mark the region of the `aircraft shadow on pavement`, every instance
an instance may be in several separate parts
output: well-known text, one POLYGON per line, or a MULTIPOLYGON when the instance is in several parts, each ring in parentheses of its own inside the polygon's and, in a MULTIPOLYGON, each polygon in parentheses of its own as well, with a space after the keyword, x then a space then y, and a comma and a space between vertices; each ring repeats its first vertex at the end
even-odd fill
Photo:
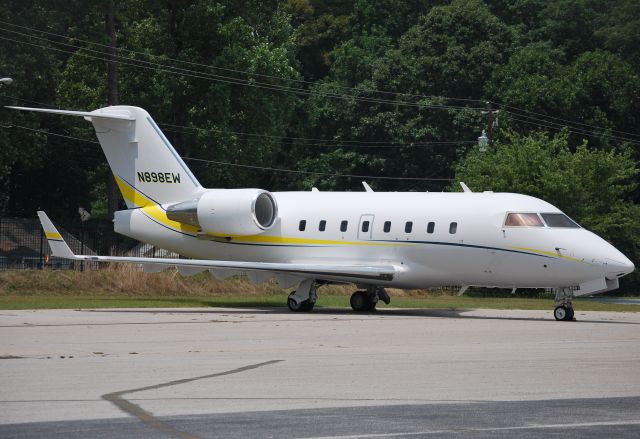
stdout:
MULTIPOLYGON (((309 313, 293 313, 285 307, 238 307, 228 308, 177 309, 94 309, 90 312, 129 313, 170 314, 198 314, 227 315, 243 314, 266 315, 307 315, 310 319, 315 315, 347 315, 351 317, 377 316, 382 317, 406 317, 429 318, 448 318, 490 320, 525 321, 554 321, 551 310, 548 317, 495 316, 484 316, 464 314, 474 309, 469 308, 451 309, 409 309, 397 308, 389 309, 382 308, 372 312, 355 312, 347 308, 318 307, 309 313)), ((578 314, 577 320, 573 322, 558 322, 558 324, 585 323, 608 324, 625 324, 636 325, 640 323, 609 320, 594 320, 580 319, 578 314)), ((508 313, 509 310, 502 310, 508 313)))

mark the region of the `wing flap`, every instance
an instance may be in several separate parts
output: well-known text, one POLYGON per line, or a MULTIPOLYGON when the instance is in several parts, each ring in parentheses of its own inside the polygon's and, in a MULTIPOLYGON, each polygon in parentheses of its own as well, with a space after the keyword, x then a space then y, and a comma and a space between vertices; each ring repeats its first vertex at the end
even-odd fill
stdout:
MULTIPOLYGON (((187 267, 193 268, 195 271, 209 269, 215 273, 224 272, 228 270, 251 271, 258 271, 265 272, 271 276, 271 273, 284 273, 306 277, 313 276, 328 276, 334 278, 352 278, 388 281, 392 280, 398 271, 394 265, 338 265, 303 263, 280 263, 264 262, 230 261, 184 259, 154 258, 108 256, 74 255, 73 259, 97 262, 126 263, 167 266, 186 267, 180 271, 188 272, 187 267)), ((261 276, 255 275, 256 281, 261 276)))

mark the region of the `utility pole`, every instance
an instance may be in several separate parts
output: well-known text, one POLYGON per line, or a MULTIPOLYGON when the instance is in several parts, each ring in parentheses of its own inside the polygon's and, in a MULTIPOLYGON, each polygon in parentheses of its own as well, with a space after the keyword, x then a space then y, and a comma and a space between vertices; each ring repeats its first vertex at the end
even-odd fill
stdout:
MULTIPOLYGON (((114 1, 109 0, 107 6, 105 25, 106 34, 109 40, 109 60, 107 65, 108 83, 108 106, 118 105, 118 86, 117 67, 116 54, 117 46, 115 26, 114 1)), ((115 210, 117 212, 120 199, 114 176, 110 173, 107 181, 108 195, 108 213, 110 218, 113 218, 115 210)))
POLYGON ((486 131, 488 140, 488 144, 491 145, 493 141, 494 115, 500 112, 500 110, 496 110, 492 109, 492 105, 490 101, 486 101, 487 110, 483 111, 482 110, 482 114, 487 114, 487 129, 486 131))

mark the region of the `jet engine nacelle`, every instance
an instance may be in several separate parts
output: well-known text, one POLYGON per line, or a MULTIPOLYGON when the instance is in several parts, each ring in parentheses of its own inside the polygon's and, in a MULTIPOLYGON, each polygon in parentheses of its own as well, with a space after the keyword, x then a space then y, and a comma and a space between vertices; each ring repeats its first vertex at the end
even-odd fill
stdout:
POLYGON ((277 218, 277 204, 272 194, 267 191, 259 189, 211 189, 202 194, 198 199, 190 200, 167 207, 167 215, 169 219, 198 227, 205 233, 227 236, 232 235, 247 235, 258 234, 272 227, 277 218))

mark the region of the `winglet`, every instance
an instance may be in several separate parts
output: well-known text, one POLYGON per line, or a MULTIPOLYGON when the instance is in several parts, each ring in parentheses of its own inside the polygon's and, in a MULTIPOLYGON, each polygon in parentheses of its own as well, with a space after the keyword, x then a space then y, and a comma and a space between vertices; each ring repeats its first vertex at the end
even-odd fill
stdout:
POLYGON ((59 232, 55 227, 44 211, 38 211, 37 213, 43 228, 53 256, 69 259, 78 259, 64 240, 59 232))

